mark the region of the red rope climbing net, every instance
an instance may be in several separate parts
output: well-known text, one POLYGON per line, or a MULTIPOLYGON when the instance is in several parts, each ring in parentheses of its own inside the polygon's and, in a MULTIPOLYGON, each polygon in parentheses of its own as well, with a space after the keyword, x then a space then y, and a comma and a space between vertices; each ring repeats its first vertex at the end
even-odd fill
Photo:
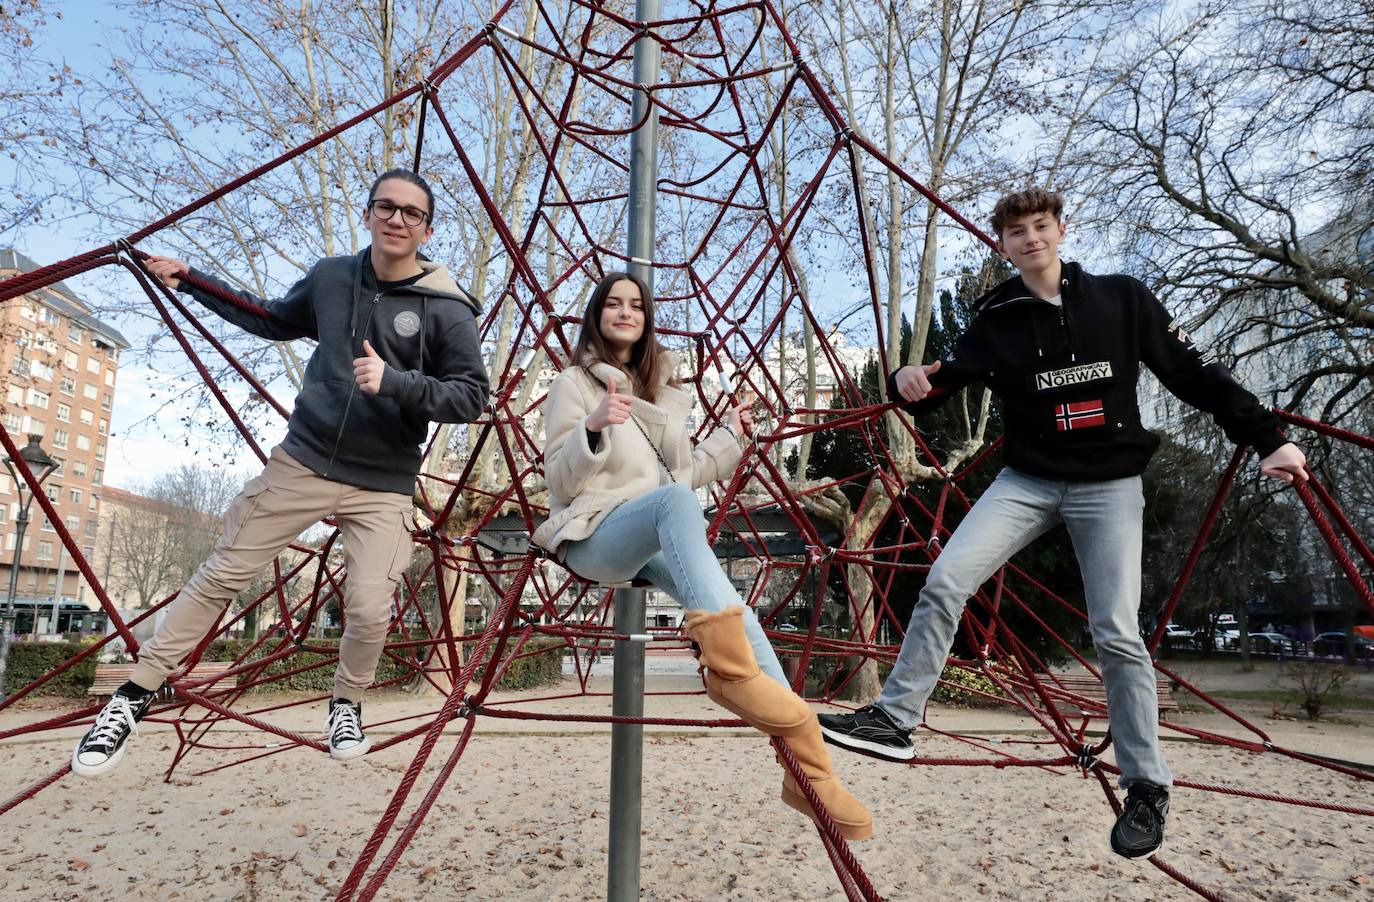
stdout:
MULTIPOLYGON (((589 694, 590 662, 620 636, 611 620, 613 592, 586 584, 529 550, 513 554, 486 539, 499 531, 529 533, 544 513, 537 417, 546 375, 567 362, 577 323, 556 300, 626 262, 614 224, 625 205, 632 83, 626 78, 635 40, 646 34, 659 44, 668 77, 649 92, 669 152, 684 151, 658 185, 661 220, 670 207, 683 223, 680 248, 662 238, 656 268, 660 301, 681 323, 665 331, 682 353, 702 410, 701 435, 719 421, 730 399, 714 388, 723 369, 765 410, 748 454, 729 483, 712 487, 710 535, 747 551, 756 572, 748 598, 783 653, 797 659, 797 685, 819 670, 823 700, 841 698, 859 672, 853 661, 892 662, 905 620, 892 607, 895 576, 929 568, 954 517, 973 504, 963 485, 991 457, 996 443, 943 477, 937 503, 927 506, 905 485, 884 429, 900 429, 927 461, 936 459, 909 419, 862 400, 853 365, 817 316, 798 260, 825 258, 835 239, 811 225, 822 191, 848 197, 858 250, 851 270, 863 273, 861 311, 871 318, 880 372, 889 371, 875 247, 855 201, 871 173, 892 174, 984 244, 989 238, 850 127, 769 1, 698 5, 695 16, 642 25, 589 0, 572 3, 581 30, 553 23, 536 5, 532 29, 513 27, 515 0, 507 0, 490 22, 423 80, 115 243, 0 283, 0 303, 97 267, 120 267, 145 295, 244 442, 265 462, 258 438, 231 404, 191 337, 197 336, 283 418, 289 413, 181 300, 148 276, 140 243, 224 196, 394 106, 418 106, 415 166, 419 169, 426 130, 440 129, 510 268, 481 325, 483 342, 525 352, 498 354, 489 411, 470 430, 464 469, 454 476, 422 475, 415 494, 430 526, 413 534, 425 563, 397 592, 384 686, 425 680, 444 698, 439 709, 388 723, 395 732, 372 748, 416 744, 414 756, 338 893, 339 900, 373 899, 424 821, 483 717, 721 727, 739 721, 570 715, 538 709, 566 695, 491 703, 492 688, 521 657, 572 653, 579 694, 589 694), (479 53, 508 79, 539 175, 523 220, 508 223, 449 113, 450 87, 479 53), (872 464, 839 480, 800 484, 784 470, 779 453, 804 437, 842 430, 859 438, 872 464), (815 334, 814 364, 830 378, 839 403, 807 408, 779 377, 772 350, 804 319, 815 334), (862 490, 863 504, 886 508, 879 528, 860 535, 856 523, 828 520, 818 501, 845 487, 862 490), (449 616, 462 578, 499 598, 483 629, 472 634, 449 616), (785 113, 805 109, 812 140, 805 154, 783 157, 774 143, 785 113), (770 551, 769 517, 783 516, 805 551, 786 555, 770 551), (620 112, 617 127, 581 119, 579 97, 599 96, 620 112), (824 595, 837 584, 846 606, 843 635, 824 628, 824 595), (531 85, 531 57, 560 72, 557 90, 531 85), (443 763, 396 828, 427 762, 438 752, 443 763), (780 628, 798 610, 808 618, 800 631, 780 628), (533 247, 562 265, 535 269, 533 247), (780 201, 776 170, 785 163, 790 172, 780 201), (495 461, 495 476, 475 469, 484 457, 495 461)), ((340 599, 347 574, 330 558, 337 532, 275 564, 271 586, 226 617, 191 658, 250 619, 282 625, 250 643, 224 675, 173 678, 175 700, 155 706, 149 718, 174 723, 178 742, 168 776, 201 749, 221 753, 213 771, 323 744, 273 722, 284 707, 319 704, 321 697, 274 704, 253 689, 337 663, 335 649, 312 641, 313 625, 340 599), (230 723, 269 734, 270 742, 217 741, 215 729, 230 723)), ((1010 563, 973 599, 962 624, 974 656, 949 661, 996 689, 974 692, 1033 718, 1047 738, 1004 742, 934 731, 971 749, 967 756, 916 758, 912 766, 1030 767, 1095 775, 1112 809, 1120 809, 1105 754, 1112 740, 1088 729, 1106 715, 1097 695, 1057 674, 1003 615, 1014 610, 1096 678, 1098 669, 1036 611, 1058 607, 1085 624, 1084 610, 1010 563)), ((1239 725, 1242 739, 1166 720, 1164 729, 1218 746, 1283 756, 1359 784, 1372 779, 1365 770, 1279 746, 1260 728, 1159 663, 1159 672, 1239 725)), ((1314 480, 1295 489, 1337 564, 1373 612, 1374 596, 1365 577, 1374 557, 1326 487, 1314 480)), ((849 899, 878 899, 876 890, 783 744, 778 754, 819 812, 819 835, 849 899)), ((1153 651, 1184 592, 1246 453, 1242 448, 1225 472, 1149 644, 1153 651)), ((34 496, 129 650, 138 649, 133 629, 157 609, 126 623, 45 494, 34 496)), ((1368 817, 1374 804, 1339 804, 1180 779, 1181 787, 1368 817)), ((1374 439, 1283 412, 1286 422, 1367 452, 1374 439)), ((94 706, 1 732, 0 739, 89 723, 94 706)), ((12 694, 1 710, 103 650, 112 637, 12 694)), ((0 806, 0 816, 66 776, 66 762, 0 806)), ((32 490, 38 487, 10 433, 0 428, 0 441, 32 490)), ((1152 864, 1202 897, 1220 897, 1156 856, 1152 864)), ((655 643, 683 647, 674 629, 658 629, 655 643)))

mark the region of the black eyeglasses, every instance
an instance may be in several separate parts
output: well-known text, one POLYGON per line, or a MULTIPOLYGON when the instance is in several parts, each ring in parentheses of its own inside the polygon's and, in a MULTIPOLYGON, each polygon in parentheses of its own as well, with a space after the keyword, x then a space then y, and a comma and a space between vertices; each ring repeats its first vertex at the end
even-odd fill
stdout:
POLYGON ((400 207, 385 199, 374 199, 369 202, 368 207, 376 217, 383 221, 389 221, 399 212, 405 225, 411 227, 417 227, 425 223, 429 218, 429 213, 418 208, 410 206, 400 207))

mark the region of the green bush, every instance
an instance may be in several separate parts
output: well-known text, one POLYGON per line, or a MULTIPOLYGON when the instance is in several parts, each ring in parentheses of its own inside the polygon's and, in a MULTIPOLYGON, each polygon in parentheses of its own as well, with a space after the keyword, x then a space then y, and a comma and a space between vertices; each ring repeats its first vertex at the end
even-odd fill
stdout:
MULTIPOLYGON (((70 660, 94 644, 92 640, 83 642, 15 642, 11 645, 5 677, 5 691, 8 696, 70 660)), ((93 683, 97 657, 93 655, 33 692, 34 696, 82 697, 93 683)))
MULTIPOLYGON (((244 674, 240 682, 255 681, 281 674, 318 662, 320 666, 294 674, 282 680, 256 687, 254 691, 266 692, 285 691, 327 691, 333 688, 334 668, 326 655, 302 650, 270 664, 264 673, 256 675, 244 674)), ((515 661, 497 685, 498 689, 524 689, 557 682, 561 675, 561 653, 552 650, 565 644, 554 639, 527 642, 525 652, 551 649, 545 653, 523 657, 515 661)), ((219 640, 208 646, 203 661, 234 661, 253 644, 248 640, 219 640)), ((379 661, 376 677, 378 684, 416 675, 416 668, 385 654, 379 661)), ((259 648, 249 660, 255 660, 269 655, 279 640, 273 640, 259 648)), ((338 639, 309 639, 307 646, 337 648, 338 639)), ((480 681, 482 673, 480 668, 474 679, 480 681)), ((403 641, 402 637, 392 636, 391 641, 403 641)))
POLYGON ((976 693, 980 692, 1001 697, 1001 692, 994 682, 982 674, 946 665, 942 674, 942 683, 938 683, 932 695, 932 700, 945 704, 963 707, 997 707, 999 703, 976 693))
MULTIPOLYGON (((84 642, 16 642, 12 644, 5 677, 5 694, 12 694, 86 650, 93 642, 89 640, 84 642)), ((256 692, 327 692, 333 687, 334 667, 327 656, 309 651, 299 651, 269 665, 263 674, 241 674, 240 682, 257 681, 316 663, 320 665, 266 685, 255 687, 256 692)), ((562 642, 555 640, 538 640, 525 644, 524 656, 514 661, 497 686, 499 690, 518 690, 557 683, 561 676, 562 642)), ((85 695, 94 681, 97 658, 92 656, 36 690, 34 696, 79 698, 85 695)), ((252 646, 251 640, 215 640, 207 648, 201 660, 213 662, 235 661, 252 646)), ((415 669, 384 654, 379 662, 376 680, 380 683, 413 676, 415 669)), ((269 655, 277 643, 270 641, 253 653, 251 661, 269 655)), ((338 648, 338 639, 311 639, 310 646, 338 648)))

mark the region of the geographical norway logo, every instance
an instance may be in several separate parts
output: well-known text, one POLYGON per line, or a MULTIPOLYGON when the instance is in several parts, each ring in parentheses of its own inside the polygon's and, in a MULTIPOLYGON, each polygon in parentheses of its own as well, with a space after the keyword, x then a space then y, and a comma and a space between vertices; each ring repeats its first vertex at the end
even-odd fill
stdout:
POLYGON ((414 336, 419 332, 421 323, 418 315, 411 311, 404 311, 396 315, 393 321, 393 328, 398 335, 406 338, 414 336))
POLYGON ((1056 428, 1059 432, 1105 425, 1105 411, 1101 399, 1057 405, 1055 409, 1056 428))
POLYGON ((1040 390, 1052 389, 1081 384, 1113 377, 1110 361, 1102 361, 1043 373, 1035 374, 1036 388, 1040 390))

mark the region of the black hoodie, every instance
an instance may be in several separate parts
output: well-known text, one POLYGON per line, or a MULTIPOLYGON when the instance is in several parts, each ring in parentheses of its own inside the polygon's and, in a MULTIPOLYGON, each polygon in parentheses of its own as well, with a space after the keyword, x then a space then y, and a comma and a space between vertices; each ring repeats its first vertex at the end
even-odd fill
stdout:
MULTIPOLYGON (((981 381, 1002 399, 1007 465, 1031 475, 1058 480, 1097 481, 1141 474, 1160 441, 1141 425, 1135 385, 1143 362, 1176 397, 1212 415, 1233 442, 1254 447, 1265 457, 1286 442, 1277 418, 1202 349, 1141 282, 1126 275, 1093 276, 1074 263, 1065 263, 1061 278, 1061 308, 1035 297, 1016 275, 974 302, 975 318, 931 380, 932 386, 953 390, 981 381)), ((888 396, 914 415, 936 408, 949 396, 943 395, 908 404, 897 393, 894 373, 888 377, 888 396)))
POLYGON ((457 286, 443 266, 420 260, 424 274, 415 282, 362 296, 363 266, 371 257, 369 247, 357 255, 322 258, 280 300, 264 301, 193 268, 192 274, 267 311, 268 319, 191 287, 184 279, 179 286, 220 316, 254 334, 274 341, 316 336, 318 343, 308 363, 282 446, 294 459, 325 479, 372 490, 411 494, 430 422, 467 423, 480 416, 488 399, 488 378, 481 355, 475 319, 479 306, 472 296, 457 286), (378 395, 357 389, 352 360, 364 356, 364 338, 387 364, 378 395))

